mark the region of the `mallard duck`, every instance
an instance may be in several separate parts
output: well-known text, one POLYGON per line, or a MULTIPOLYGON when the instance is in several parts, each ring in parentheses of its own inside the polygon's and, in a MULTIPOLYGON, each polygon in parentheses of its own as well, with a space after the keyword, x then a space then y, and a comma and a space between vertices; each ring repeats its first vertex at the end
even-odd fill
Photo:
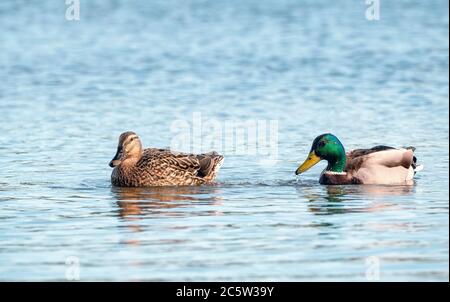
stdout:
POLYGON ((215 152, 200 155, 173 152, 168 149, 149 148, 143 150, 141 141, 136 133, 129 131, 120 135, 116 154, 109 164, 114 169, 111 176, 111 181, 114 186, 126 187, 169 186, 199 185, 210 183, 215 179, 216 175, 223 162, 224 158, 215 152))
POLYGON ((300 165, 296 171, 297 175, 303 173, 322 160, 326 160, 328 165, 321 175, 319 182, 323 184, 331 185, 336 184, 410 184, 416 172, 422 169, 422 165, 417 165, 417 160, 414 154, 415 147, 400 148, 398 149, 392 147, 384 146, 377 146, 370 149, 357 149, 346 153, 343 145, 335 135, 327 133, 319 136, 314 140, 309 154, 307 158, 302 165, 300 165))

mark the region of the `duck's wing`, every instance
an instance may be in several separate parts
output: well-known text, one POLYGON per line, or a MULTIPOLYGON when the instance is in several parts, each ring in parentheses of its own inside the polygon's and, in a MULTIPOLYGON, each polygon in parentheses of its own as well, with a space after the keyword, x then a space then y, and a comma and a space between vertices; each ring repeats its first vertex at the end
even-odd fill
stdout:
POLYGON ((362 182, 360 183, 400 183, 406 180, 410 180, 414 175, 416 159, 412 148, 403 148, 397 149, 392 147, 382 146, 377 146, 370 149, 359 149, 351 151, 347 155, 347 162, 346 171, 362 182))
POLYGON ((381 145, 368 149, 357 149, 353 150, 348 153, 347 154, 347 159, 353 159, 362 156, 368 155, 372 153, 389 150, 395 149, 395 148, 387 146, 381 145))
POLYGON ((195 176, 200 168, 200 164, 197 158, 191 155, 191 154, 171 152, 171 151, 167 149, 162 149, 150 148, 144 150, 143 155, 141 159, 138 164, 140 166, 144 165, 153 169, 154 170, 160 170, 159 174, 164 174, 177 171, 184 172, 188 172, 195 176))
POLYGON ((405 168, 408 168, 415 163, 414 148, 401 148, 399 149, 387 146, 378 146, 368 149, 357 149, 352 151, 347 154, 347 168, 352 169, 356 169, 363 164, 373 164, 382 165, 388 167, 392 167, 401 166, 405 168))
POLYGON ((175 175, 179 177, 189 177, 189 176, 201 178, 208 182, 213 179, 220 165, 223 160, 222 156, 214 152, 199 155, 179 152, 174 152, 168 149, 162 149, 150 148, 145 150, 141 159, 140 162, 147 163, 153 170, 157 169, 161 175, 175 175))

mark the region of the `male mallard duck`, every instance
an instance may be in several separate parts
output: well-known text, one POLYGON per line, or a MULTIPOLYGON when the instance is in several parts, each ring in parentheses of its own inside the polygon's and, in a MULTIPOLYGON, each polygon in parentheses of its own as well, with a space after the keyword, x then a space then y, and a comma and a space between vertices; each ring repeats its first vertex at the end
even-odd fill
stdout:
POLYGON ((116 186, 129 187, 158 186, 170 186, 197 185, 211 183, 216 176, 219 169, 223 162, 223 156, 214 152, 198 155, 172 152, 168 149, 147 148, 143 150, 141 142, 138 136, 133 132, 126 132, 120 135, 116 156, 111 161, 109 165, 114 168, 111 177, 112 184, 116 186))
POLYGON ((404 184, 411 182, 416 172, 422 169, 422 166, 418 166, 413 147, 397 149, 392 147, 382 146, 377 146, 370 149, 356 149, 346 154, 343 146, 337 137, 332 134, 324 134, 317 137, 313 143, 308 157, 300 167, 296 171, 297 175, 303 173, 322 160, 326 160, 328 165, 321 175, 319 182, 322 184, 404 184))

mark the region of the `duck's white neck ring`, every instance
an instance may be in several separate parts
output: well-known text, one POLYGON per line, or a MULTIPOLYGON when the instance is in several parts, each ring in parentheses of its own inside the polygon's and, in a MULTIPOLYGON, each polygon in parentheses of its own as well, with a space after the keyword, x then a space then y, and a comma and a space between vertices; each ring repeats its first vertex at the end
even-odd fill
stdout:
POLYGON ((347 175, 347 172, 341 172, 327 171, 322 172, 325 174, 334 175, 347 175))

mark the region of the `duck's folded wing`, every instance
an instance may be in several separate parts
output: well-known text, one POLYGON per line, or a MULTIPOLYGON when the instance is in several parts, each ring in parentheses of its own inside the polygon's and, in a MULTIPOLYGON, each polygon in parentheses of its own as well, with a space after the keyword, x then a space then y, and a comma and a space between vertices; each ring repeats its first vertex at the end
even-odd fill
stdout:
POLYGON ((152 152, 145 152, 142 158, 147 158, 146 162, 150 165, 152 169, 158 169, 162 172, 177 171, 184 172, 188 172, 195 176, 197 174, 201 167, 199 160, 194 156, 189 154, 181 153, 172 153, 166 150, 155 150, 152 152))
POLYGON ((395 148, 387 146, 381 145, 377 146, 376 146, 369 149, 356 149, 351 151, 347 154, 347 158, 352 159, 362 156, 364 156, 377 152, 395 149, 395 148))
POLYGON ((203 154, 191 154, 178 152, 174 152, 168 149, 157 149, 153 148, 144 150, 142 162, 146 162, 152 170, 158 170, 165 174, 184 174, 188 173, 194 177, 202 178, 206 180, 212 180, 215 176, 224 158, 216 152, 212 152, 203 154))
POLYGON ((414 153, 412 149, 397 149, 390 147, 382 146, 378 146, 371 149, 361 149, 350 152, 347 156, 348 161, 350 166, 354 168, 359 167, 365 165, 380 165, 391 168, 401 166, 407 169, 413 164, 414 157, 414 153))

